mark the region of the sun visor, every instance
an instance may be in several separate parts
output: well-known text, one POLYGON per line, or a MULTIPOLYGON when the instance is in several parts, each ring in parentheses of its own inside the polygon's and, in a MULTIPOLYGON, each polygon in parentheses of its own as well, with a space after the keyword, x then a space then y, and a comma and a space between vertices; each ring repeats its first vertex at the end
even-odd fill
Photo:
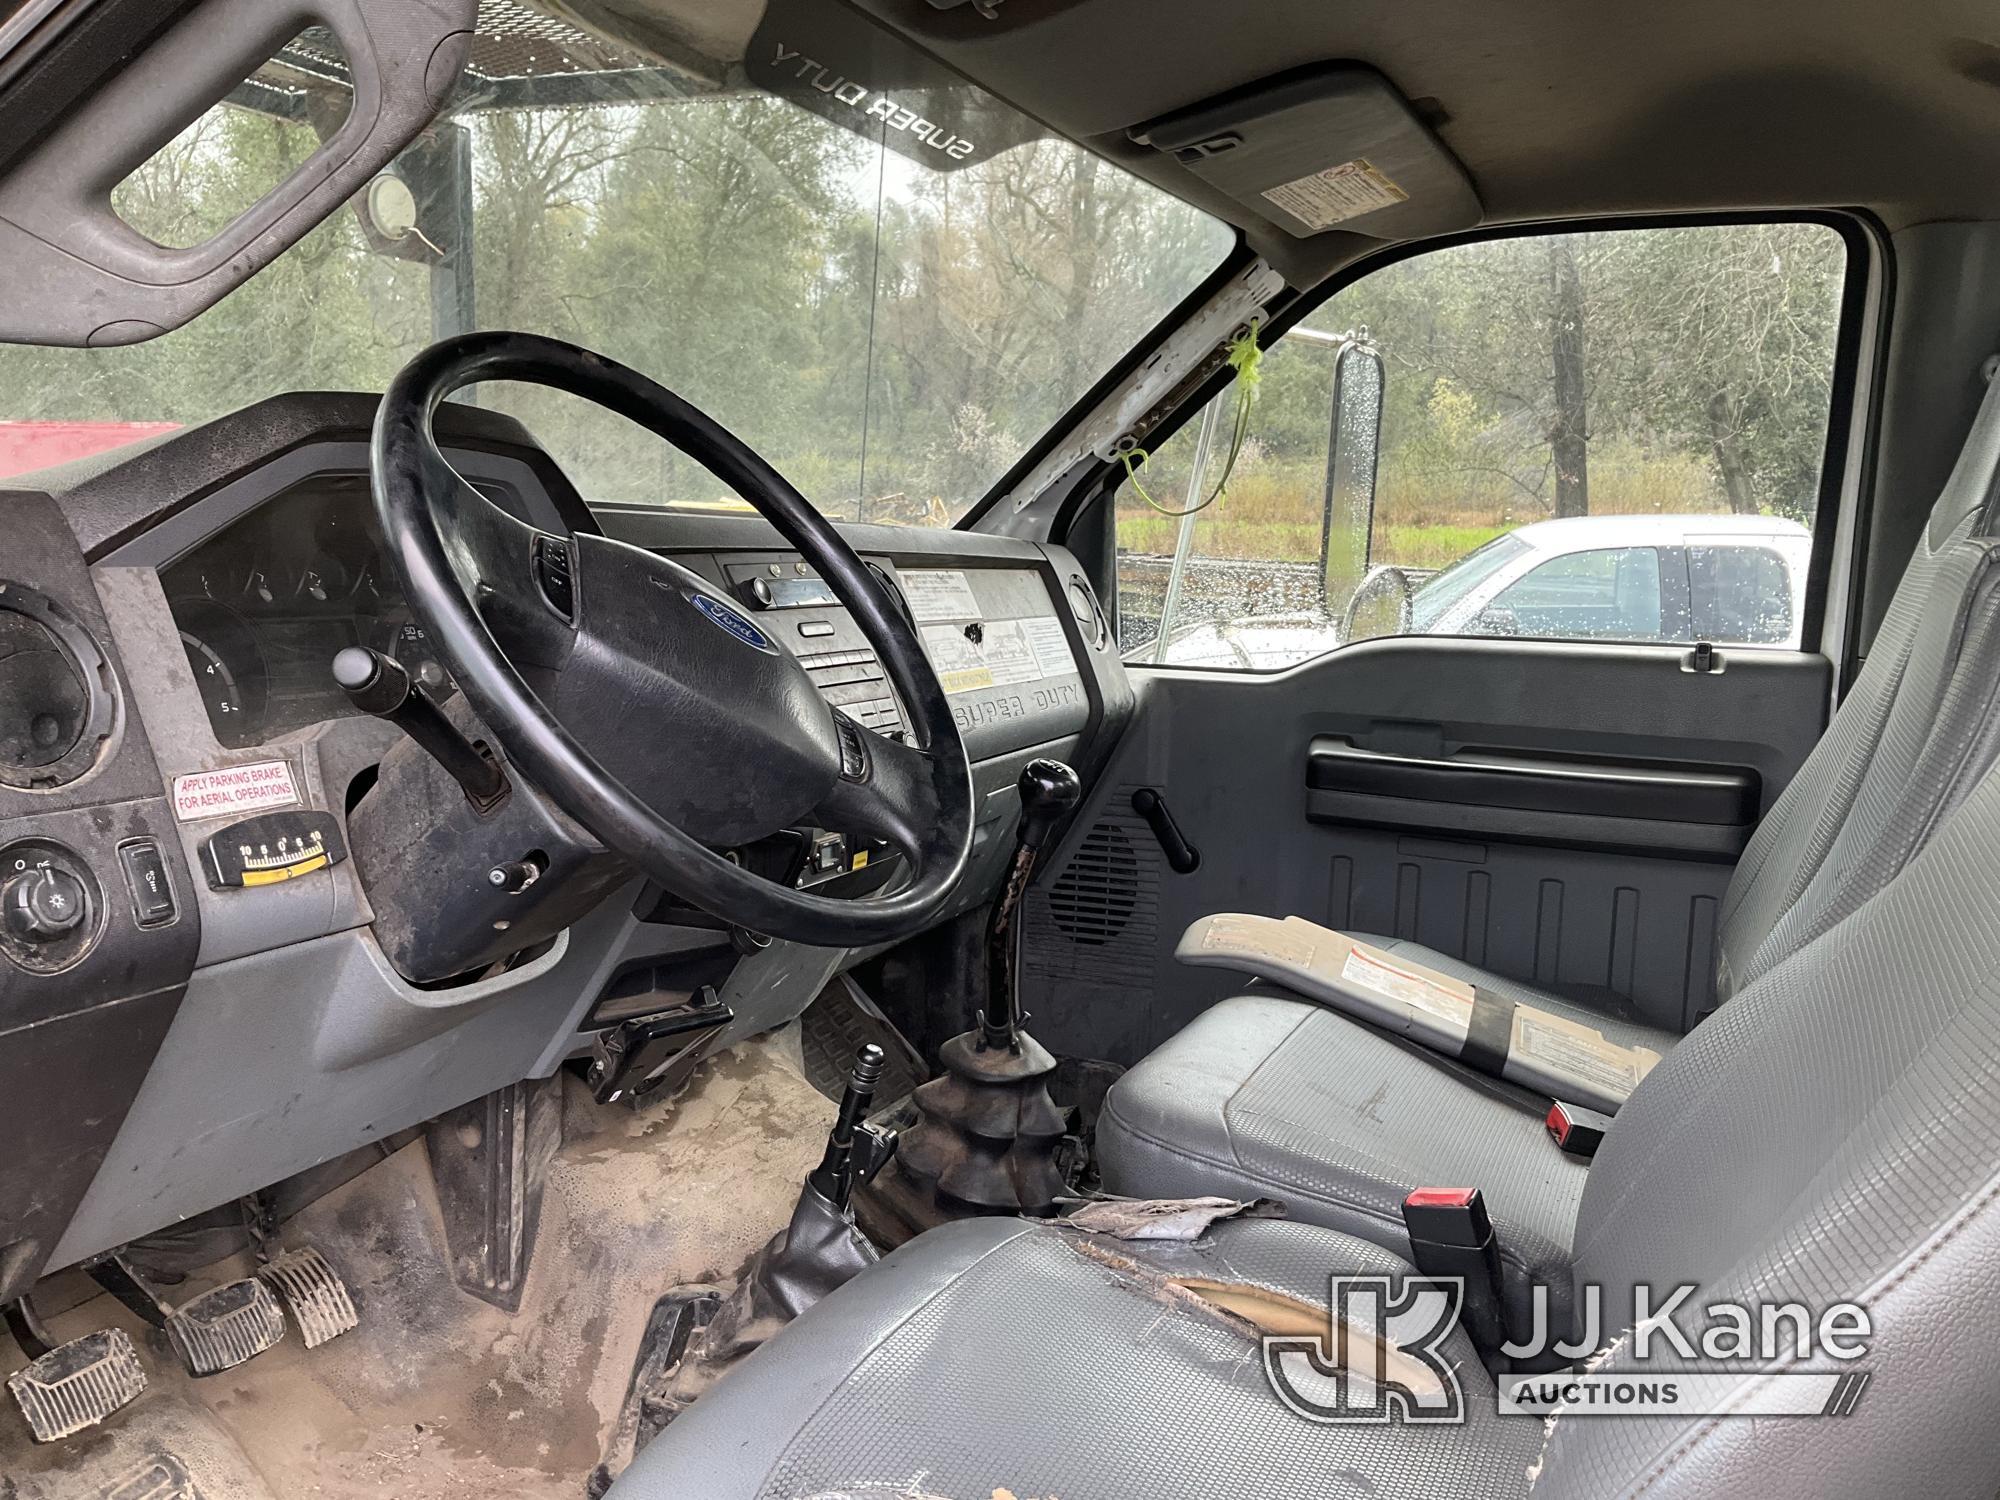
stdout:
POLYGON ((982 162, 1024 142, 1047 134, 1035 122, 921 53, 858 12, 822 0, 773 0, 749 45, 743 65, 750 83, 930 168, 945 171, 982 162))
POLYGON ((1425 237, 1472 227, 1481 218, 1481 204, 1463 167, 1424 124, 1400 92, 1376 70, 1356 64, 1330 64, 1284 75, 1159 119, 1130 131, 1133 142, 1170 154, 1191 173, 1264 219, 1300 238, 1336 228, 1390 241, 1425 237))

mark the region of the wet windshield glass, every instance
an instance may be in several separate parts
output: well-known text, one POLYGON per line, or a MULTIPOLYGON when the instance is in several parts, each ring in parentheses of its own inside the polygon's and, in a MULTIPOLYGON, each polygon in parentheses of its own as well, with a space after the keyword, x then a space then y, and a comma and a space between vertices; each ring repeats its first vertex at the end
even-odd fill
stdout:
MULTIPOLYGON (((1223 260, 1234 241, 1224 226, 1069 144, 927 61, 893 51, 832 0, 775 0, 726 65, 629 49, 517 4, 486 3, 472 64, 447 115, 374 184, 261 274, 184 329, 144 345, 91 351, 0 347, 0 467, 16 473, 205 420, 271 395, 299 389, 377 390, 432 337, 471 328, 524 328, 597 348, 661 380, 732 427, 831 515, 882 522, 947 525, 980 498, 1035 439, 1223 260)), ((310 155, 348 110, 343 59, 316 27, 119 185, 113 205, 138 230, 165 245, 199 244, 310 155)), ((519 386, 484 386, 470 398, 521 417, 593 501, 738 509, 714 478, 663 443, 575 399, 519 386)))

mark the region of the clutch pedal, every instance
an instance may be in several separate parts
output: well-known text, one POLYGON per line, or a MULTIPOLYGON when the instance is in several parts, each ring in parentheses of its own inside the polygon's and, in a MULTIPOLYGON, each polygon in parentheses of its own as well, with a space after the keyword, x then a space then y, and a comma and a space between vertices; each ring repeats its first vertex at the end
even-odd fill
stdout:
POLYGON ((258 1272, 260 1279, 275 1291, 291 1314, 307 1349, 314 1349, 358 1326, 359 1316, 342 1278, 316 1249, 308 1247, 280 1254, 258 1272))
POLYGON ((167 1315, 164 1326, 168 1339, 191 1375, 206 1376, 232 1368, 275 1346, 283 1338, 285 1327, 284 1313, 276 1297, 261 1280, 251 1278, 222 1285, 187 1302, 167 1315))
POLYGON ((46 1443, 70 1437, 97 1425, 143 1393, 149 1381, 131 1339, 122 1329, 109 1327, 52 1348, 7 1378, 8 1388, 37 1442, 46 1443))

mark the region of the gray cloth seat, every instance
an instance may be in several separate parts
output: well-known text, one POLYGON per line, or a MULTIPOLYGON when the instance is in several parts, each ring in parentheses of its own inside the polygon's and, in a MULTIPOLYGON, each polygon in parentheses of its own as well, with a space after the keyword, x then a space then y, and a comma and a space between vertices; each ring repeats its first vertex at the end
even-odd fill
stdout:
MULTIPOLYGON (((1424 1186, 1479 1186, 1506 1245, 1502 1267, 1510 1317, 1517 1324, 1529 1315, 1535 1286, 1547 1286, 1554 1317, 1567 1317, 1571 1227, 1584 1178, 1582 1165, 1554 1150, 1541 1125, 1548 1101, 1275 989, 1213 1007, 1118 1080, 1106 1097, 1095 1140, 1099 1169, 1110 1192, 1143 1197, 1202 1193, 1282 1199, 1294 1215, 1409 1253, 1398 1207, 1405 1192, 1424 1186)), ((2000 542, 1978 537, 1954 540, 1932 561, 1930 594, 1912 619, 1907 664, 1873 757, 1799 900, 1778 915, 1756 958, 1761 966, 1777 963, 1822 937, 1895 878, 1993 761, 2000 718, 2000 542)), ((1391 942, 1393 951, 1600 1028, 1614 1041, 1668 1052, 1676 1040, 1416 946, 1391 942)))
POLYGON ((1255 1343, 1190 1309, 1172 1309, 1086 1252, 1096 1248, 1168 1273, 1254 1284, 1324 1308, 1330 1273, 1400 1275, 1410 1268, 1374 1246, 1326 1231, 1269 1220, 1219 1224, 1201 1247, 1136 1247, 1015 1220, 971 1220, 926 1233, 820 1303, 725 1378, 643 1451, 610 1493, 615 1500, 987 1500, 1003 1490, 1024 1500, 1211 1500, 1224 1496, 1283 1496, 1290 1500, 1458 1496, 1470 1500, 1522 1496, 1542 1442, 1539 1422, 1499 1418, 1492 1383, 1460 1332, 1443 1351, 1464 1373, 1468 1426, 1405 1429, 1392 1445, 1381 1427, 1309 1424, 1281 1405, 1266 1382, 1255 1343))
MULTIPOLYGON (((2000 776, 1989 768, 1953 792, 1926 840, 1847 915, 1753 980, 1650 1073, 1612 1124, 1576 1198, 1569 1244, 1571 1288, 1600 1288, 1608 1338, 1597 1371, 1655 1380, 1697 1366, 1659 1339, 1643 1362, 1627 1332, 1643 1286, 1655 1308, 1683 1284, 1700 1288, 1676 1321, 1698 1337, 1705 1305, 1864 1307, 1870 1330, 1859 1362, 1819 1349, 1722 1366, 1724 1411, 1786 1374, 1868 1372, 1870 1383, 1848 1416, 1773 1420, 1711 1415, 1500 1417, 1477 1364, 1457 1359, 1468 1385, 1466 1425, 1324 1427, 1297 1419, 1265 1387, 1247 1342, 1184 1315, 1061 1229, 969 1222, 919 1238, 812 1309, 665 1431, 611 1491, 613 1500, 790 1500, 911 1495, 987 1500, 996 1492, 1075 1500, 1206 1500, 1219 1495, 1520 1495, 1546 1500, 1707 1497, 1990 1496, 2000 1489, 2000 1454, 1986 1409, 2000 1381, 2000 1344, 1990 1333, 2000 1269, 2000 922, 2000 776)), ((1167 1253, 1179 1270, 1316 1299, 1328 1275, 1395 1271, 1394 1256, 1344 1233, 1302 1224, 1255 1222, 1219 1225, 1207 1247, 1167 1253)), ((1325 1013, 1299 1006, 1294 1032, 1313 1037, 1325 1013)), ((1500 1116, 1462 1115, 1459 1126, 1504 1131, 1500 1116)))
MULTIPOLYGON (((1409 1252, 1398 1209, 1403 1193, 1421 1186, 1479 1186, 1512 1248, 1502 1259, 1510 1315, 1525 1316, 1535 1285, 1545 1285, 1560 1316, 1581 1170, 1553 1151, 1539 1123, 1548 1103, 1419 1047, 1391 1042, 1365 1025, 1296 998, 1219 1004, 1124 1075, 1107 1094, 1095 1145, 1105 1187, 1134 1197, 1202 1193, 1283 1199, 1297 1216, 1409 1252)), ((1755 835, 1722 906, 1720 990, 1752 982, 1825 934, 1893 880, 1992 761, 2000 690, 2000 546, 1993 477, 2000 462, 2000 386, 1994 387, 1887 614, 1874 651, 1827 733, 1755 835)), ((1390 950, 1515 999, 1599 1027, 1611 1040, 1668 1054, 1681 1039, 1409 942, 1368 937, 1390 950)))
POLYGON ((1571 1243, 1586 1174, 1583 1162, 1556 1149, 1542 1123, 1546 1104, 1509 1085, 1416 1054, 1411 1047, 1321 1008, 1273 993, 1228 999, 1204 1013, 1110 1090, 1097 1126, 1100 1169, 1108 1192, 1139 1197, 1217 1196, 1280 1199, 1292 1217, 1345 1232, 1408 1256, 1400 1204, 1410 1189, 1423 1186, 1479 1186, 1499 1233, 1510 1323, 1526 1327, 1534 1285, 1551 1287, 1551 1315, 1568 1326, 1571 1243))

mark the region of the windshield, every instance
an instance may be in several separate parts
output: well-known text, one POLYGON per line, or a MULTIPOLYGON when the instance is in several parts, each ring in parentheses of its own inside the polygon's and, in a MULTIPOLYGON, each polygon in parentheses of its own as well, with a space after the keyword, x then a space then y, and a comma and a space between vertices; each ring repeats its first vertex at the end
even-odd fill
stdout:
MULTIPOLYGON (((1234 240, 1226 227, 1059 139, 986 94, 895 52, 873 31, 859 47, 829 0, 776 4, 719 78, 610 45, 517 4, 486 3, 473 64, 446 116, 368 191, 189 327, 144 345, 93 351, 0 347, 0 458, 27 469, 208 419, 274 394, 301 389, 380 390, 402 362, 436 336, 473 328, 522 328, 595 347, 661 380, 735 430, 830 515, 879 522, 948 525, 980 498, 1032 442, 1224 259, 1234 240)), ((340 59, 325 31, 310 30, 118 187, 112 203, 131 225, 165 245, 199 244, 305 159, 347 110, 340 59)), ((737 508, 716 480, 664 443, 574 398, 520 386, 482 386, 468 398, 521 417, 592 501, 737 508)))
POLYGON ((1420 632, 1432 628, 1451 607, 1466 597, 1483 582, 1530 548, 1511 533, 1496 538, 1423 581, 1415 590, 1412 600, 1413 629, 1420 632))

